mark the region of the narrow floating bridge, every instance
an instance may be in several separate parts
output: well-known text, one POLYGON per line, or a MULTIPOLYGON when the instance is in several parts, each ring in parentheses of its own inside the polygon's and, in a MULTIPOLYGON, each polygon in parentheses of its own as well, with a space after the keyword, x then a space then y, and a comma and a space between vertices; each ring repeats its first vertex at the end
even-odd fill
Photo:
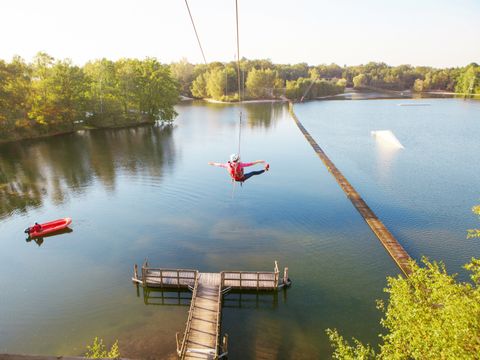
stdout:
POLYGON ((333 176, 351 202, 364 219, 374 233, 401 270, 406 276, 410 275, 412 271, 410 263, 412 259, 409 255, 381 221, 369 207, 359 194, 321 148, 302 124, 293 111, 293 105, 290 101, 289 110, 291 115, 297 126, 318 156, 333 176))
POLYGON ((228 334, 220 342, 221 314, 223 295, 232 290, 274 291, 289 286, 291 282, 288 277, 288 267, 284 269, 283 278, 281 278, 276 260, 273 272, 246 271, 223 271, 219 273, 201 273, 197 270, 185 269, 172 269, 150 268, 146 260, 141 269, 141 278, 138 274, 138 267, 135 263, 133 282, 147 288, 182 289, 188 289, 192 291, 192 296, 185 329, 182 337, 176 334, 177 344, 177 354, 180 359, 218 359, 226 357, 228 353, 228 334))

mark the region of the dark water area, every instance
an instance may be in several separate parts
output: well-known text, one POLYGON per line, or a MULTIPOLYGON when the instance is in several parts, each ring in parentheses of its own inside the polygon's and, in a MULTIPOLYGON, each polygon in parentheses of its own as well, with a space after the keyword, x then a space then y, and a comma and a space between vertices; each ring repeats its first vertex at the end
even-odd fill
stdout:
MULTIPOLYGON (((343 335, 376 344, 381 329, 374 299, 382 298, 387 276, 397 276, 398 269, 292 122, 285 105, 273 103, 243 105, 241 154, 244 161, 266 159, 272 170, 250 179, 242 186, 232 184, 225 170, 208 166, 207 161, 224 161, 238 148, 239 106, 193 102, 177 106, 178 118, 172 127, 150 126, 124 129, 87 131, 45 139, 0 145, 0 352, 60 355, 81 355, 96 335, 111 343, 118 338, 122 356, 153 359, 175 358, 175 332, 183 330, 188 310, 189 292, 138 291, 130 280, 134 263, 142 263, 146 257, 152 266, 198 269, 209 273, 224 270, 272 270, 275 260, 290 269, 293 287, 275 294, 227 294, 223 308, 222 333, 229 333, 230 359, 297 359, 328 358, 330 350, 325 328, 338 328, 343 335), (67 216, 73 217, 72 232, 46 238, 42 242, 26 241, 22 229, 36 221, 41 222, 67 216)), ((399 108, 397 99, 373 101, 323 101, 296 105, 295 110, 308 130, 415 259, 425 255, 444 260, 454 271, 480 250, 479 241, 465 239, 465 230, 479 225, 469 208, 478 202, 479 173, 474 154, 480 149, 474 135, 480 130, 478 103, 453 100, 427 100, 432 106, 399 108), (392 129, 406 149, 394 152, 383 149, 370 134, 370 130, 392 129)))

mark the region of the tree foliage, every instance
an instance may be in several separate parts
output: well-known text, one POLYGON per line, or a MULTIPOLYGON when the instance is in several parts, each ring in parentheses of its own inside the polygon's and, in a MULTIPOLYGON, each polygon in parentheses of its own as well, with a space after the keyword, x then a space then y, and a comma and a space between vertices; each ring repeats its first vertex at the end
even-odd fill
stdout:
POLYGON ((367 84, 367 77, 366 75, 362 73, 355 76, 352 81, 353 81, 354 88, 362 88, 366 86, 367 84))
POLYGON ((476 94, 480 94, 480 66, 474 63, 472 63, 461 73, 459 77, 455 88, 456 92, 469 95, 476 94))
POLYGON ((178 62, 170 64, 170 70, 172 75, 176 80, 179 86, 180 95, 181 94, 188 97, 192 96, 191 92, 190 87, 195 78, 195 65, 191 64, 184 58, 178 62))
POLYGON ((9 63, 0 60, 0 140, 23 138, 74 130, 77 123, 98 127, 120 126, 144 122, 152 122, 158 119, 170 121, 176 116, 174 106, 178 99, 178 82, 171 76, 169 66, 160 64, 156 59, 148 58, 144 60, 128 59, 121 59, 115 62, 105 59, 90 62, 81 67, 75 65, 69 60, 57 60, 45 53, 38 53, 30 65, 17 56, 9 63))
POLYGON ((217 100, 221 100, 224 95, 226 95, 226 83, 225 70, 218 67, 211 70, 207 73, 206 80, 206 91, 208 95, 212 98, 217 100))
MULTIPOLYGON (((273 64, 269 59, 252 60, 242 59, 240 63, 241 73, 240 88, 243 92, 245 86, 252 89, 247 91, 246 98, 254 99, 267 97, 272 98, 289 93, 295 95, 290 99, 299 99, 298 95, 303 87, 308 85, 309 80, 320 80, 343 87, 369 88, 402 91, 406 90, 423 91, 445 91, 465 93, 465 89, 473 89, 470 93, 480 93, 480 83, 478 65, 473 63, 464 68, 451 68, 439 69, 422 66, 401 65, 393 67, 383 63, 372 62, 362 65, 342 67, 336 64, 311 66, 305 63, 293 64, 273 64), (263 87, 269 91, 258 92, 259 86, 255 86, 255 81, 259 81, 259 73, 270 71, 275 74, 274 87, 263 87), (250 76, 250 83, 246 84, 250 76)), ((238 91, 236 67, 236 62, 225 63, 213 62, 209 64, 194 65, 194 79, 190 88, 192 95, 198 98, 214 98, 218 100, 238 98, 238 91), (221 95, 219 90, 226 81, 217 76, 215 80, 211 79, 210 90, 218 90, 207 93, 206 84, 212 74, 215 78, 217 68, 224 68, 228 70, 227 83, 221 95)), ((331 88, 327 91, 320 91, 324 96, 335 94, 338 89, 331 88)))
POLYGON ((373 349, 368 345, 364 345, 356 339, 354 337, 352 340, 354 344, 353 346, 348 343, 336 330, 327 329, 326 331, 329 338, 331 344, 334 349, 334 353, 332 354, 332 358, 338 360, 364 360, 375 359, 375 353, 373 349))
POLYGON ((172 120, 176 115, 174 108, 180 94, 197 98, 210 98, 223 101, 233 101, 241 99, 277 98, 284 95, 293 100, 301 99, 308 88, 307 100, 342 93, 345 87, 424 91, 438 90, 453 91, 464 94, 480 94, 480 68, 475 62, 463 68, 436 69, 429 67, 402 65, 393 67, 383 63, 371 62, 363 65, 343 67, 335 64, 311 66, 305 63, 291 64, 274 64, 268 59, 249 60, 242 58, 240 62, 240 74, 237 73, 237 63, 233 61, 227 63, 191 64, 185 59, 165 66, 154 59, 121 59, 116 62, 104 59, 89 62, 82 67, 75 66, 70 60, 56 60, 45 53, 39 53, 30 65, 17 56, 10 63, 0 60, 0 140, 30 137, 72 130, 80 124, 96 127, 114 127, 153 121, 157 119, 172 120))
POLYGON ((389 296, 388 304, 378 301, 378 308, 385 312, 381 323, 387 332, 381 336, 382 341, 379 353, 375 355, 370 347, 354 340, 354 345, 350 345, 335 331, 327 330, 334 350, 334 359, 354 359, 358 355, 365 359, 375 358, 386 359, 476 359, 480 353, 480 260, 474 259, 464 267, 471 272, 471 282, 457 282, 454 275, 448 275, 443 263, 431 262, 424 257, 423 268, 412 262, 413 273, 408 277, 388 278, 388 285, 385 291, 389 296))
POLYGON ((118 339, 111 347, 109 351, 104 344, 102 339, 95 337, 92 345, 87 345, 87 351, 84 357, 91 359, 103 359, 107 358, 112 359, 120 358, 120 354, 118 344, 118 339))
MULTIPOLYGON (((480 229, 470 229, 468 230, 467 231, 467 238, 480 238, 480 229)), ((472 212, 480 217, 480 205, 475 205, 477 206, 472 207, 472 212)))
POLYGON ((208 96, 207 91, 206 84, 207 84, 204 73, 200 74, 199 74, 193 82, 191 88, 191 92, 194 97, 201 98, 205 98, 208 96))
POLYGON ((305 94, 305 99, 311 99, 343 93, 345 87, 344 82, 340 81, 330 81, 322 79, 318 80, 311 78, 299 78, 299 79, 286 82, 286 94, 287 98, 296 100, 300 100, 305 94))
POLYGON ((274 90, 275 86, 275 81, 277 78, 278 74, 274 71, 270 69, 258 69, 253 68, 249 71, 246 82, 246 86, 247 92, 250 97, 257 98, 269 98, 273 97, 274 90))

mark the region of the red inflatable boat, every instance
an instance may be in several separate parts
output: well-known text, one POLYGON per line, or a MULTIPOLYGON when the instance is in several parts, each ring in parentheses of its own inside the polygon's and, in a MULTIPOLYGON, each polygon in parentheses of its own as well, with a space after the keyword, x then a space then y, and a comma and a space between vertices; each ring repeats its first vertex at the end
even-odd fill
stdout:
POLYGON ((25 231, 29 236, 31 238, 41 237, 58 231, 67 228, 71 224, 72 220, 71 218, 64 218, 41 224, 36 224, 26 229, 25 231))

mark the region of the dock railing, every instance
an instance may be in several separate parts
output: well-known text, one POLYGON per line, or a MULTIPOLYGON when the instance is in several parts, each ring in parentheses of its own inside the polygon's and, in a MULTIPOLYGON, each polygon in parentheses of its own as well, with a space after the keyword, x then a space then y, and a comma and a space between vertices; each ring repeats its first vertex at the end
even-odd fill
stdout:
POLYGON ((220 359, 228 354, 227 343, 228 339, 228 335, 226 333, 223 339, 223 347, 220 343, 220 339, 221 327, 221 319, 222 301, 223 295, 222 286, 219 286, 217 297, 217 306, 216 329, 216 335, 217 333, 215 348, 215 355, 214 359, 220 359))
POLYGON ((256 290, 273 290, 278 288, 279 282, 279 271, 277 261, 275 261, 274 272, 244 271, 221 271, 221 288, 249 289, 256 290))
POLYGON ((140 283, 145 287, 177 287, 177 288, 193 286, 195 282, 196 277, 198 277, 198 271, 190 269, 177 269, 155 268, 148 267, 148 263, 146 261, 142 266, 141 271, 142 277, 138 280, 137 270, 137 266, 134 267, 134 277, 131 279, 135 282, 140 283))
POLYGON ((195 271, 195 277, 192 298, 190 305, 185 331, 183 335, 182 341, 179 349, 178 336, 178 331, 177 334, 177 353, 180 358, 184 358, 187 347, 186 345, 191 326, 193 314, 195 306, 196 295, 198 287, 198 271, 195 271))

